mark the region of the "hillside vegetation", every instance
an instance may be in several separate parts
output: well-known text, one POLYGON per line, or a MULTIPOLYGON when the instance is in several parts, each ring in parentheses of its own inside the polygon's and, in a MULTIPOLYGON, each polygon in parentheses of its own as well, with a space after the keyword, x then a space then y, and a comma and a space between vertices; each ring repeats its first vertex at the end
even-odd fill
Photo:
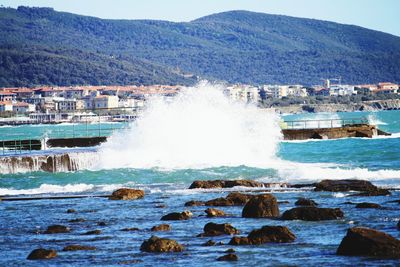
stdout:
POLYGON ((29 86, 41 84, 71 85, 78 84, 147 84, 156 83, 177 84, 191 84, 198 80, 196 76, 209 79, 256 84, 297 83, 308 85, 321 83, 321 78, 341 77, 345 83, 365 83, 383 81, 400 82, 400 37, 359 27, 323 21, 257 13, 244 11, 231 11, 208 16, 186 23, 146 20, 107 20, 55 11, 49 8, 36 8, 20 7, 16 9, 0 7, 0 86, 29 86))

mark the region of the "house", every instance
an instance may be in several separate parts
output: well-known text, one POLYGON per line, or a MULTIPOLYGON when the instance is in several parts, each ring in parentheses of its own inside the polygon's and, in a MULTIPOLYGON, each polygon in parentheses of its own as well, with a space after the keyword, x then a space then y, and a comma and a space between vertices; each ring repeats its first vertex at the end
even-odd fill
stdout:
POLYGON ((16 99, 16 94, 11 92, 3 91, 4 92, 0 92, 0 100, 1 102, 6 101, 6 102, 9 101, 15 101, 16 99))
POLYGON ((374 93, 379 93, 388 94, 392 93, 394 94, 399 93, 399 85, 392 83, 388 82, 384 82, 382 83, 378 83, 378 87, 377 90, 374 91, 374 93))
POLYGON ((13 112, 18 113, 24 113, 33 112, 35 111, 35 107, 34 105, 23 102, 16 102, 12 104, 13 112))
POLYGON ((1 101, 0 104, 0 112, 5 112, 9 111, 11 112, 13 111, 13 107, 12 102, 8 101, 1 101))
POLYGON ((84 100, 70 99, 62 99, 58 100, 55 100, 56 105, 56 109, 60 111, 72 111, 85 109, 85 104, 84 100))
POLYGON ((105 95, 101 95, 94 98, 93 99, 93 108, 96 109, 103 109, 118 108, 118 97, 116 96, 105 95))

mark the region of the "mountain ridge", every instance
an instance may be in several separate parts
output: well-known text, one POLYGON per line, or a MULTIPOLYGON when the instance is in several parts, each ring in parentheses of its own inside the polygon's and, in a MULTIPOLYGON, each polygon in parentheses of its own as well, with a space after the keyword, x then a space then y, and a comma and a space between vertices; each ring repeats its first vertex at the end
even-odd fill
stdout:
MULTIPOLYGON (((67 85, 95 83, 100 84, 129 84, 174 83, 191 84, 197 81, 197 76, 207 79, 256 84, 277 83, 299 83, 307 85, 319 83, 321 78, 341 76, 345 83, 365 83, 383 81, 400 82, 400 37, 356 26, 317 20, 244 11, 230 11, 208 15, 189 22, 173 22, 157 20, 108 20, 56 11, 50 8, 39 8, 19 7, 18 9, 0 8, 0 33, 3 37, 0 41, 0 86, 33 85, 44 83, 67 85), (19 50, 27 52, 31 46, 31 58, 42 55, 46 49, 57 55, 70 51, 85 55, 83 59, 88 58, 88 65, 93 67, 70 69, 65 63, 63 75, 53 81, 42 78, 50 73, 52 78, 57 76, 39 60, 32 60, 21 69, 17 63, 19 59, 15 52, 19 50), (36 65, 44 67, 33 74, 24 75, 24 71, 36 65), (120 59, 126 69, 115 67, 110 61, 120 59), (85 72, 90 71, 90 75, 83 72, 81 76, 102 77, 97 80, 82 78, 77 71, 85 72), (70 70, 78 79, 63 79, 70 70), (102 60, 107 62, 107 68, 101 64, 102 60), (105 73, 109 73, 112 79, 107 79, 105 73), (4 64, 7 57, 9 65, 4 64), (18 74, 18 78, 9 77, 18 74)), ((78 66, 76 56, 65 54, 71 64, 78 66)), ((61 60, 50 60, 48 64, 63 65, 61 60)))

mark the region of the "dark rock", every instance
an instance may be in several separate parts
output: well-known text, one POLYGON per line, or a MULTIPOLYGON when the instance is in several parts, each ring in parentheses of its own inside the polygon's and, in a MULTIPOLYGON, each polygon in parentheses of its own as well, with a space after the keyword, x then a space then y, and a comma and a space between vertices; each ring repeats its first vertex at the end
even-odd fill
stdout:
POLYGON ((228 254, 227 254, 218 258, 217 257, 217 261, 238 261, 238 256, 236 254, 230 253, 228 254))
POLYGON ((224 211, 212 208, 208 208, 205 212, 207 215, 207 217, 220 217, 225 216, 225 215, 224 211))
POLYGON ((126 228, 120 230, 122 231, 138 231, 141 229, 134 227, 130 227, 132 228, 126 228))
POLYGON ((224 253, 233 253, 236 251, 232 248, 225 250, 224 253))
POLYGON ((132 200, 142 198, 144 197, 144 190, 126 188, 122 188, 113 192, 112 195, 108 198, 111 200, 132 200))
POLYGON ((129 265, 141 263, 144 261, 139 259, 133 259, 135 260, 130 260, 122 261, 118 262, 118 264, 123 265, 129 265))
POLYGON ((303 207, 298 207, 285 211, 282 216, 281 219, 286 220, 298 220, 311 221, 330 220, 334 220, 340 218, 344 216, 343 212, 338 208, 333 209, 331 208, 304 207, 303 207))
POLYGON ((239 231, 230 224, 226 223, 222 224, 218 224, 210 222, 211 223, 207 223, 204 227, 204 233, 203 233, 198 236, 213 236, 226 235, 230 235, 239 234, 239 231))
POLYGON ((202 201, 189 201, 185 203, 185 206, 203 206, 206 204, 202 201))
POLYGON ((160 224, 162 225, 153 226, 151 229, 151 231, 169 231, 171 230, 171 226, 167 224, 160 224))
POLYGON ((56 250, 50 249, 49 250, 47 249, 46 249, 41 248, 33 250, 28 256, 27 259, 30 260, 38 260, 55 258, 57 255, 57 254, 56 250))
POLYGON ((77 211, 74 209, 69 209, 68 208, 67 213, 74 213, 77 211))
POLYGON ((102 227, 107 226, 107 223, 103 221, 99 222, 96 224, 99 226, 104 226, 102 227))
POLYGON ((336 192, 355 191, 359 191, 362 193, 351 195, 354 196, 382 196, 391 194, 389 190, 385 189, 381 189, 372 184, 371 182, 363 180, 349 179, 343 180, 324 180, 320 182, 315 185, 315 191, 327 191, 336 192))
POLYGON ((79 223, 87 221, 86 220, 82 218, 75 218, 77 219, 72 219, 67 222, 74 223, 79 223))
POLYGON ((348 230, 346 235, 341 242, 337 250, 337 255, 352 256, 367 256, 381 258, 400 258, 400 240, 397 239, 385 233, 375 230, 367 228, 361 227, 353 227, 348 230))
POLYGON ((313 183, 309 184, 292 184, 287 187, 294 188, 300 188, 311 187, 315 187, 316 185, 316 183, 313 183))
POLYGON ((288 201, 278 201, 278 204, 290 204, 290 202, 288 201))
POLYGON ((47 230, 43 233, 46 234, 53 234, 64 233, 68 233, 72 230, 71 229, 65 226, 61 225, 50 225, 52 226, 48 226, 47 230))
POLYGON ((82 235, 97 235, 101 234, 101 230, 92 230, 90 231, 86 232, 82 235))
POLYGON ((364 203, 360 203, 355 206, 356 208, 360 208, 362 209, 367 208, 371 208, 378 209, 383 208, 378 204, 374 203, 362 202, 364 203))
POLYGON ((269 194, 261 194, 263 195, 258 195, 254 196, 247 202, 242 211, 242 217, 249 218, 275 217, 279 216, 279 210, 276 198, 273 195, 269 194))
POLYGON ((296 206, 318 206, 318 204, 313 200, 305 198, 299 198, 295 203, 296 206))
POLYGON ((247 237, 236 237, 232 238, 229 244, 232 245, 258 245, 266 243, 287 243, 292 242, 297 238, 287 227, 283 226, 263 226, 262 228, 251 231, 247 237))
POLYGON ((208 241, 202 244, 202 246, 215 246, 216 244, 217 243, 212 240, 208 240, 208 241))
POLYGON ((158 208, 164 208, 168 207, 164 204, 159 204, 154 207, 158 208))
POLYGON ((185 248, 174 240, 170 239, 155 237, 157 236, 153 236, 147 240, 143 242, 140 248, 141 251, 150 252, 182 252, 185 248))
POLYGON ((397 229, 400 230, 400 221, 398 221, 397 225, 397 229))
POLYGON ((233 201, 226 198, 220 197, 222 198, 218 198, 210 200, 206 202, 205 203, 206 206, 233 206, 235 205, 233 201))
POLYGON ((209 181, 195 181, 190 185, 189 189, 204 188, 202 189, 219 188, 231 188, 236 186, 251 187, 264 187, 265 185, 264 183, 248 180, 213 180, 209 181))
POLYGON ((63 251, 69 251, 86 250, 96 250, 96 247, 92 246, 75 245, 69 245, 65 247, 64 246, 63 251))
POLYGON ((373 191, 377 189, 377 187, 370 182, 369 181, 353 179, 346 179, 344 180, 323 180, 315 185, 315 191, 326 191, 335 192, 356 191, 373 191))
POLYGON ((256 195, 249 194, 245 194, 237 192, 233 192, 229 194, 228 193, 227 199, 232 201, 233 202, 235 206, 241 206, 246 204, 251 198, 255 196, 256 195))
POLYGON ((191 218, 192 217, 192 213, 189 211, 185 211, 180 213, 176 212, 170 213, 162 217, 161 220, 187 220, 191 218))

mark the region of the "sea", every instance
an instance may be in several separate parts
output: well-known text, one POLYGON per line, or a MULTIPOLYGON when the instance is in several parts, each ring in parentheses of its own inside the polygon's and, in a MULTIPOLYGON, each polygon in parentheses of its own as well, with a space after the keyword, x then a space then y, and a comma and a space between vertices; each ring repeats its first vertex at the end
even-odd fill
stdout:
MULTIPOLYGON (((106 195, 121 187, 137 188, 146 191, 143 199, 128 201, 113 201, 101 197, 7 201, 0 202, 0 266, 121 266, 125 265, 146 266, 252 266, 398 266, 400 262, 396 260, 337 256, 336 251, 348 228, 356 226, 369 227, 389 234, 399 239, 400 233, 396 226, 400 218, 400 204, 392 201, 400 199, 400 159, 400 111, 332 113, 278 114, 230 99, 224 95, 222 86, 204 83, 185 90, 173 98, 151 98, 141 117, 131 124, 102 125, 110 137, 107 142, 87 150, 80 150, 73 155, 81 160, 77 171, 51 173, 23 168, 12 172, 3 171, 0 175, 0 196, 7 197, 91 195, 106 195), (308 188, 273 188, 271 193, 278 199, 280 214, 293 207, 298 197, 312 198, 322 207, 339 208, 345 213, 344 219, 315 222, 241 218, 242 207, 220 207, 229 216, 217 218, 206 218, 205 206, 185 207, 184 203, 190 200, 206 200, 225 196, 231 191, 257 193, 255 188, 207 189, 187 189, 194 180, 247 179, 265 182, 288 183, 311 183, 326 179, 360 179, 367 180, 378 186, 392 189, 392 196, 364 197, 351 197, 352 192, 315 192, 308 188), (350 138, 330 140, 284 141, 281 132, 282 121, 317 121, 330 123, 362 118, 393 135, 370 138, 350 138), (286 225, 296 236, 294 243, 271 243, 255 246, 228 246, 231 236, 197 237, 208 222, 233 224, 245 237, 252 230, 267 225, 286 225), (152 254, 140 251, 140 245, 153 235, 174 239, 186 247, 184 252, 152 254), (151 227, 165 222, 159 220, 164 214, 189 210, 194 214, 191 220, 168 222, 173 230, 162 232, 151 232, 151 227), (51 260, 30 261, 25 258, 38 247, 56 249, 59 255, 51 260), (47 227, 54 224, 67 225, 72 232, 64 234, 42 234, 47 227), (233 248, 239 260, 233 263, 216 261, 228 248, 233 248), (90 251, 62 251, 63 247, 71 244, 90 245, 98 249, 90 251), (350 203, 373 202, 382 205, 384 209, 357 209, 350 203), (84 235, 88 230, 102 230, 99 235, 84 235), (219 243, 215 246, 202 246, 209 239, 219 243), (138 227, 137 231, 121 231, 121 229, 138 227), (75 209, 76 213, 67 213, 67 209, 75 209)), ((44 137, 56 132, 67 133, 74 127, 87 129, 88 125, 66 124, 0 127, 0 135, 44 137)))

